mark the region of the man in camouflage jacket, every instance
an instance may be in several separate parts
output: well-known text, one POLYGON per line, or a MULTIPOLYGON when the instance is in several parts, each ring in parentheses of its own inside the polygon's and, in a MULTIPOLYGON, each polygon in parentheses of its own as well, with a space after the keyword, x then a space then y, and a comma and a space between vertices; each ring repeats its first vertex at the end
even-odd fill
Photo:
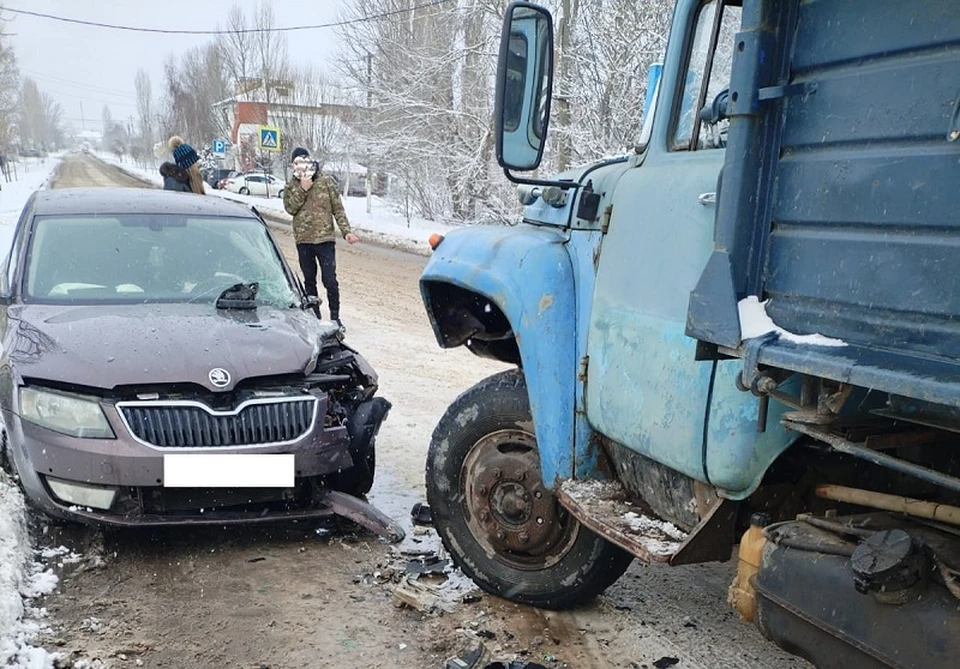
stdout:
MULTIPOLYGON (((307 295, 317 296, 317 267, 319 263, 322 284, 326 290, 331 319, 343 327, 340 317, 340 303, 339 286, 336 275, 336 240, 334 220, 346 240, 350 245, 360 240, 352 232, 338 190, 328 178, 318 171, 303 175, 295 168, 294 176, 284 189, 284 206, 286 211, 293 216, 293 228, 299 263, 304 279, 307 295)), ((309 155, 306 149, 298 148, 293 151, 292 162, 296 165, 303 162, 309 155)), ((320 311, 318 307, 315 311, 320 318, 320 311)))

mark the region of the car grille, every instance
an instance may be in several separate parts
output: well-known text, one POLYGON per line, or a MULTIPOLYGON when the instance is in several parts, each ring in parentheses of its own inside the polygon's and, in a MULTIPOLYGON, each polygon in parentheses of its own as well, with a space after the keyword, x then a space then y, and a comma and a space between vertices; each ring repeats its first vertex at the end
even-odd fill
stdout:
POLYGON ((243 403, 233 411, 216 411, 199 402, 187 401, 167 402, 159 401, 118 403, 117 407, 128 429, 140 441, 152 446, 170 448, 230 447, 277 444, 295 441, 309 432, 313 425, 317 401, 314 397, 300 397, 277 400, 255 400, 243 403))

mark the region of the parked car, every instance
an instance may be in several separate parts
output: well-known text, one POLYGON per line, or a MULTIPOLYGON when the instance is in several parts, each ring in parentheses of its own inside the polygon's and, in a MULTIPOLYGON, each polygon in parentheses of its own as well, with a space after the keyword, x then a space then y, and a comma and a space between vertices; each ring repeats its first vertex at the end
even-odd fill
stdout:
POLYGON ((340 512, 394 540, 403 534, 360 498, 373 484, 375 436, 391 405, 377 394, 377 375, 362 356, 343 342, 335 323, 319 320, 312 311, 317 299, 307 297, 279 251, 265 223, 249 208, 217 198, 189 199, 167 191, 98 188, 39 191, 28 200, 0 275, 0 410, 3 419, 1 461, 19 479, 28 499, 47 514, 59 518, 114 525, 225 523, 256 520, 312 518, 340 512), (252 475, 248 455, 264 456, 252 475), (183 482, 183 466, 194 482, 183 482))
POLYGON ((237 175, 227 179, 224 185, 224 190, 244 195, 255 195, 273 197, 282 197, 285 184, 284 181, 270 174, 261 172, 250 172, 237 175))
POLYGON ((221 189, 226 180, 240 174, 238 171, 227 168, 215 168, 206 170, 203 174, 204 181, 215 189, 221 189))

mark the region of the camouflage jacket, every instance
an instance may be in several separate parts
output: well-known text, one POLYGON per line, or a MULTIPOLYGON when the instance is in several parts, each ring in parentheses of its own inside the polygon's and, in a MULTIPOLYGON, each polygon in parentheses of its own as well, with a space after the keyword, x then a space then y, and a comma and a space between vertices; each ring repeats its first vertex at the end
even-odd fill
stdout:
POLYGON ((311 244, 335 241, 334 218, 343 237, 352 232, 338 190, 324 174, 318 174, 312 186, 308 191, 304 191, 298 179, 291 179, 284 189, 284 206, 286 211, 293 216, 293 229, 296 244, 311 244))

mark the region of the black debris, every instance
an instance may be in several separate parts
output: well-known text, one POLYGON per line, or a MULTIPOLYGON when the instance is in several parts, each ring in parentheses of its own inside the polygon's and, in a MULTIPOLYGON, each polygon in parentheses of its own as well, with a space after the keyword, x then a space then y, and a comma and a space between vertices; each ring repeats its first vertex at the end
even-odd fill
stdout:
POLYGON ((667 656, 664 656, 654 662, 652 665, 658 669, 665 669, 669 667, 673 666, 679 663, 679 658, 667 656))
POLYGON ((433 524, 432 515, 431 510, 429 506, 418 501, 413 507, 411 511, 411 517, 414 524, 419 525, 425 525, 429 526, 433 524))

